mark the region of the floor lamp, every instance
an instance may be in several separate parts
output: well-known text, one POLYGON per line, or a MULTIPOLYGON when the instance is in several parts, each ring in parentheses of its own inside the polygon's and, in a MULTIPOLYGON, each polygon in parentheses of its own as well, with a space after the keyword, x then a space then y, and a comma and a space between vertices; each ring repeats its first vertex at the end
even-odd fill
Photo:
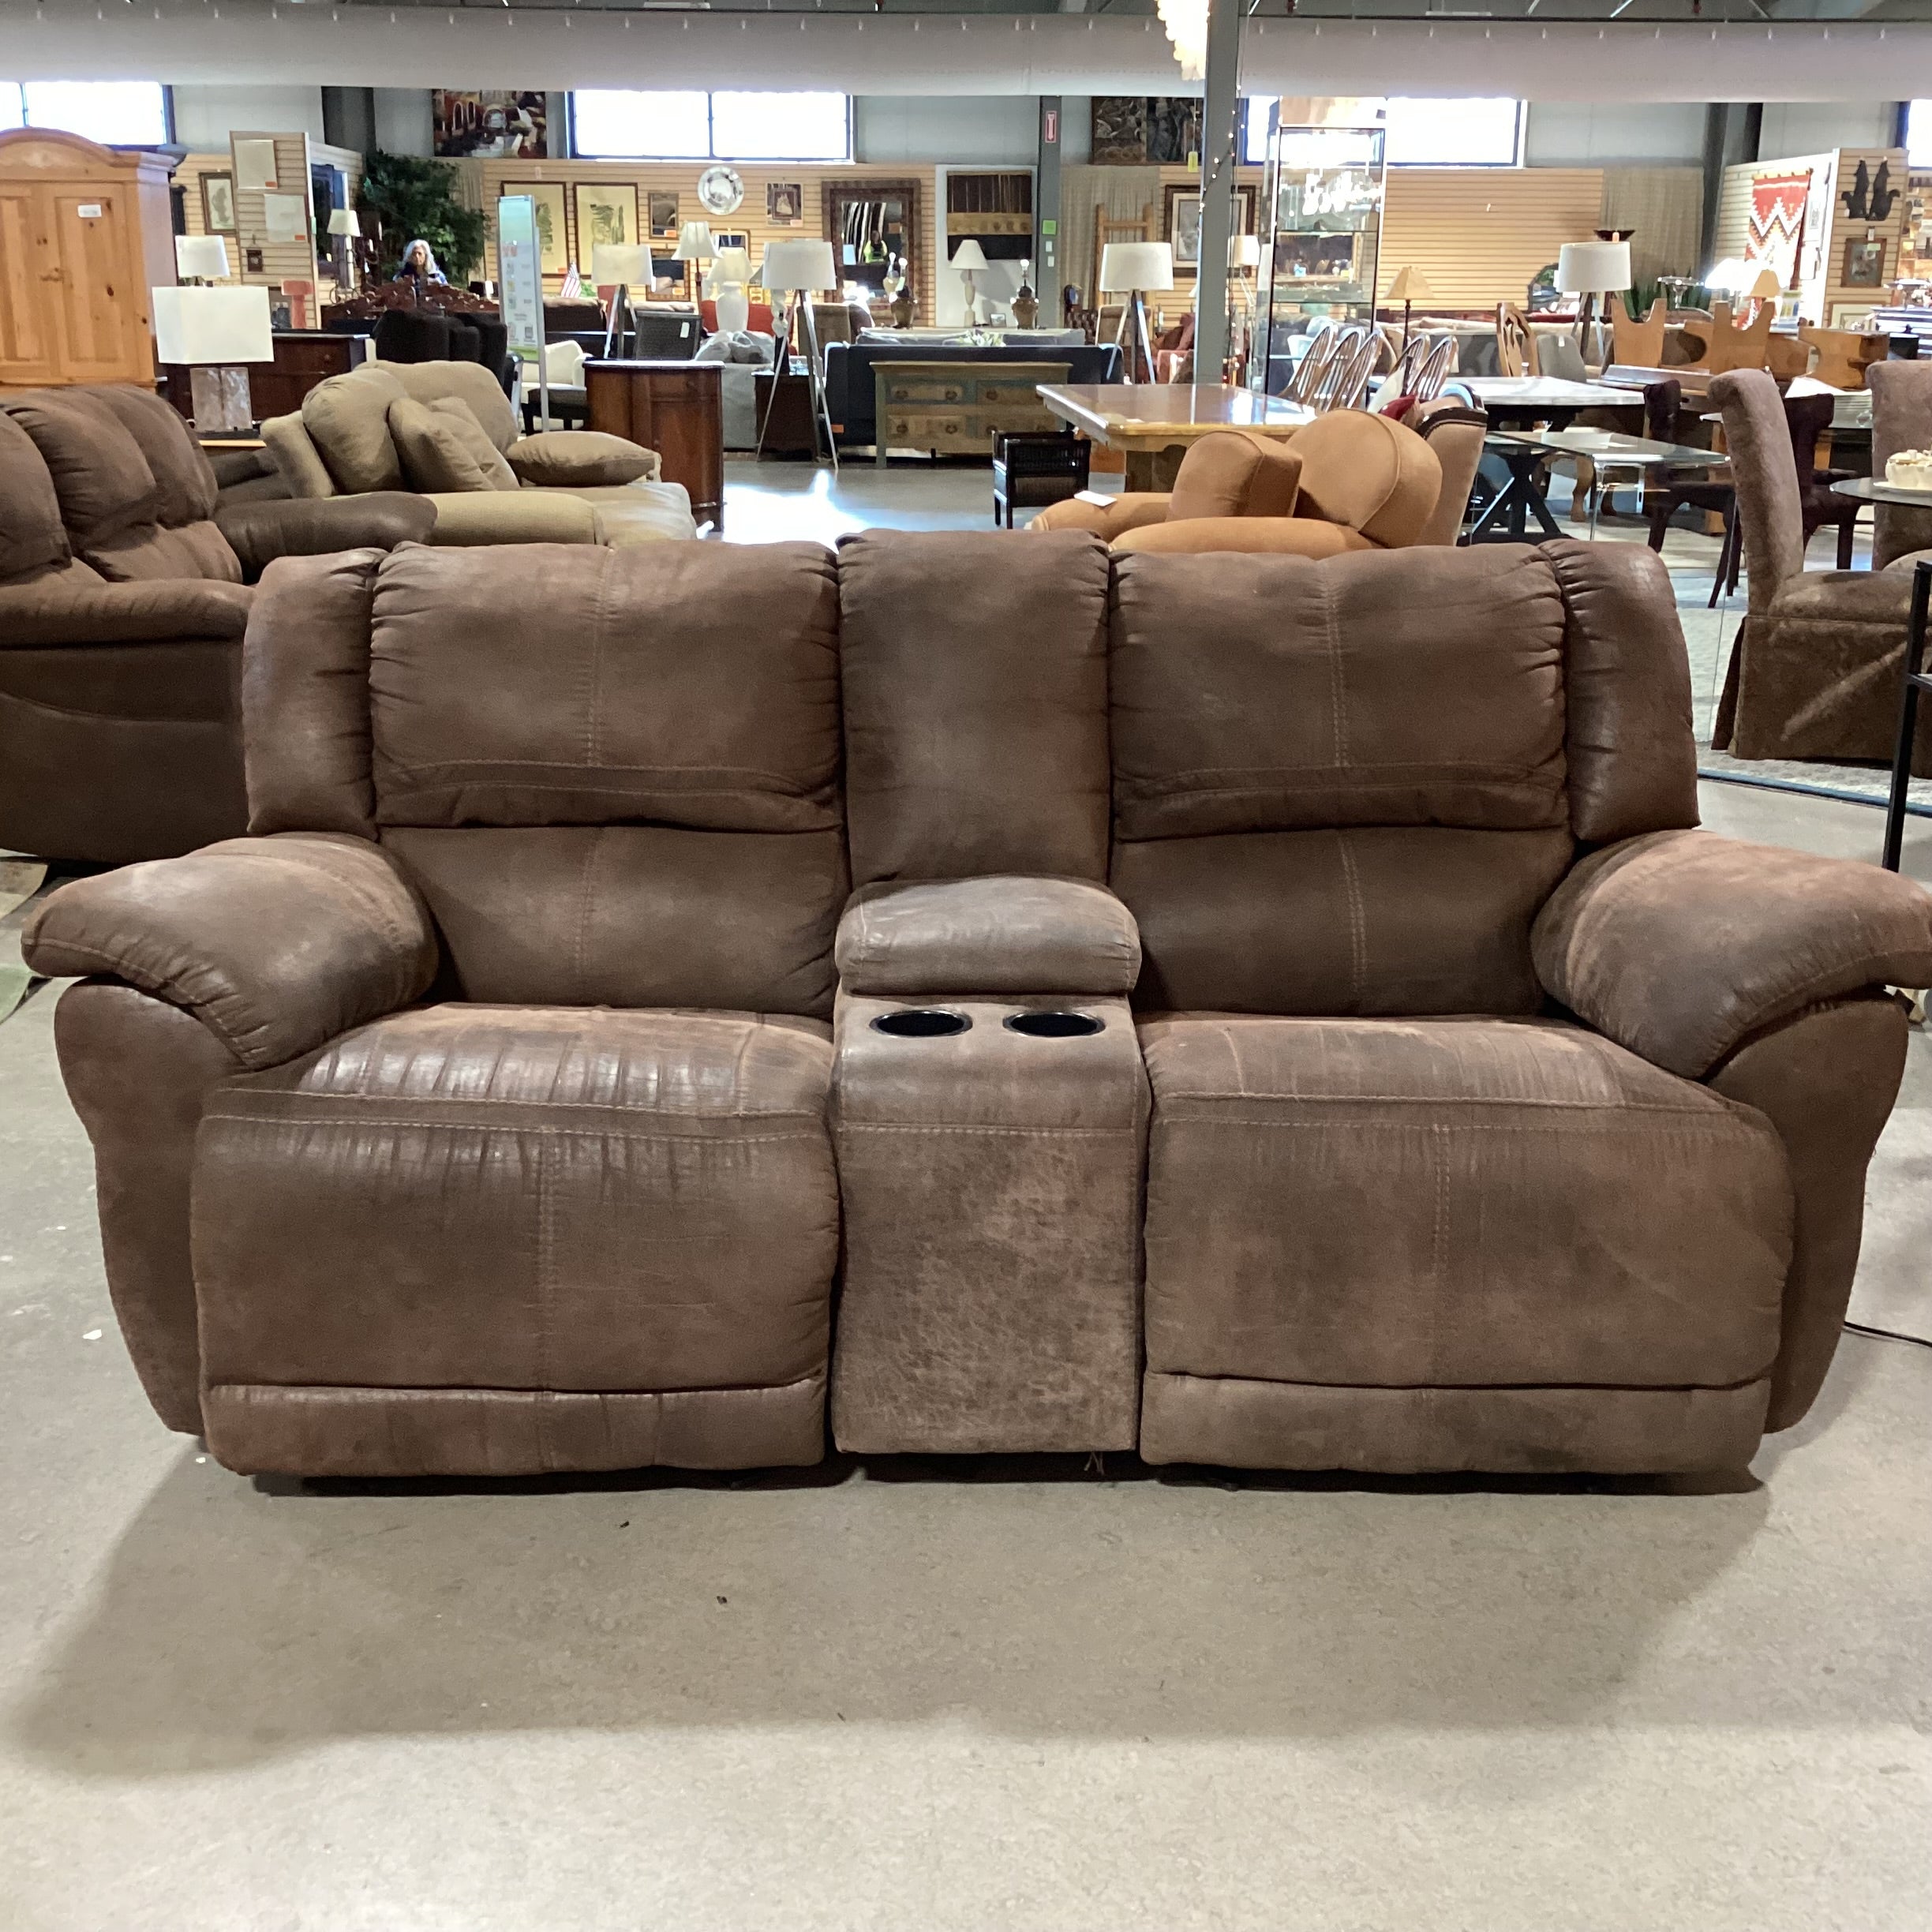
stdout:
POLYGON ((1590 329, 1597 298, 1628 290, 1631 279, 1631 253, 1628 242, 1598 240, 1560 245, 1555 285, 1559 293, 1578 295, 1578 345, 1588 364, 1590 329))
POLYGON ((343 269, 343 283, 346 294, 354 294, 359 281, 355 249, 361 235, 358 212, 352 208, 338 208, 330 210, 328 231, 341 254, 343 269))
POLYGON ((839 287, 840 278, 830 242, 799 239, 771 242, 766 246, 761 266, 765 287, 769 297, 785 294, 790 298, 775 346, 773 379, 761 427, 756 453, 762 457, 779 390, 803 331, 803 352, 811 400, 814 459, 819 459, 819 431, 822 422, 826 445, 835 475, 838 463, 813 308, 814 294, 839 287))
POLYGON ((274 348, 268 288, 264 284, 219 286, 155 287, 151 292, 157 359, 161 364, 189 367, 194 429, 201 436, 252 431, 255 424, 246 363, 274 361, 274 348))
POLYGON ((1174 286, 1171 245, 1167 242, 1106 243, 1103 249, 1099 281, 1102 293, 1125 296, 1114 341, 1123 349, 1128 381, 1156 380, 1144 294, 1171 290, 1174 286), (1144 365, 1144 378, 1136 372, 1144 365))
POLYGON ((698 298, 702 264, 714 260, 717 252, 710 225, 700 220, 682 224, 672 259, 685 264, 687 287, 694 303, 698 298))
POLYGON ((1240 305, 1237 317, 1239 325, 1239 343, 1230 356, 1232 373, 1224 375, 1224 380, 1240 380, 1246 367, 1251 348, 1256 303, 1255 293, 1245 271, 1258 271, 1260 258, 1260 242, 1258 235, 1236 234, 1229 237, 1227 257, 1230 286, 1240 290, 1240 305))
POLYGON ((612 358, 614 343, 620 346, 627 333, 635 344, 635 312, 630 298, 631 287, 641 285, 649 291, 654 280, 654 268, 648 247, 635 244, 597 243, 592 250, 592 278, 594 286, 614 288, 607 319, 604 358, 612 358))
POLYGON ((1391 302, 1399 299, 1403 305, 1402 351, 1406 354, 1410 341, 1412 306, 1414 301, 1432 300, 1434 292, 1420 270, 1409 264, 1399 268, 1387 290, 1386 299, 1391 302))

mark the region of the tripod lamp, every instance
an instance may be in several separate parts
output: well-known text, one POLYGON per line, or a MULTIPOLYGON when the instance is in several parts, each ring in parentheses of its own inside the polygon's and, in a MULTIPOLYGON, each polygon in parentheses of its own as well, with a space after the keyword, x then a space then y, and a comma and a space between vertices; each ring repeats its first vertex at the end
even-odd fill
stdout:
POLYGON ((1172 250, 1169 242, 1106 243, 1103 249, 1099 279, 1101 293, 1125 296, 1114 342, 1124 349, 1128 381, 1155 380, 1155 369, 1144 299, 1145 292, 1170 291, 1174 286, 1172 250))
POLYGON ((612 286, 614 290, 608 316, 604 357, 612 357, 614 341, 620 345, 626 334, 635 338, 635 309, 629 296, 631 287, 642 285, 649 292, 654 279, 654 268, 648 247, 639 244, 597 243, 592 250, 592 278, 596 287, 612 286))
POLYGON ((762 454, 773 405, 794 353, 802 353, 811 399, 814 460, 819 457, 819 430, 822 422, 826 445, 835 474, 838 466, 812 301, 814 294, 837 289, 841 280, 829 242, 799 239, 773 242, 766 245, 761 267, 768 294, 790 296, 775 347, 773 375, 759 435, 758 453, 762 454))
POLYGON ((152 290, 157 359, 162 364, 189 367, 194 428, 202 436, 249 431, 255 423, 246 363, 273 361, 274 349, 268 288, 260 285, 157 287, 152 290))
POLYGON ((1560 245, 1555 284, 1558 292, 1579 296, 1578 331, 1579 344, 1587 350, 1596 299, 1612 292, 1627 292, 1631 282, 1631 250, 1627 241, 1596 241, 1560 245))

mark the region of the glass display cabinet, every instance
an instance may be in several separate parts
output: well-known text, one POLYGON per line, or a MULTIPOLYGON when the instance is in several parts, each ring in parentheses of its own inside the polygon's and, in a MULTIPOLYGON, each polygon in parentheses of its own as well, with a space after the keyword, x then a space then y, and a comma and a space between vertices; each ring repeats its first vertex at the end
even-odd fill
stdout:
POLYGON ((1306 336, 1327 322, 1371 324, 1374 320, 1385 178, 1385 131, 1378 120, 1363 125, 1275 125, 1271 130, 1264 189, 1266 200, 1258 290, 1260 310, 1248 369, 1249 384, 1274 394, 1285 388, 1306 336))

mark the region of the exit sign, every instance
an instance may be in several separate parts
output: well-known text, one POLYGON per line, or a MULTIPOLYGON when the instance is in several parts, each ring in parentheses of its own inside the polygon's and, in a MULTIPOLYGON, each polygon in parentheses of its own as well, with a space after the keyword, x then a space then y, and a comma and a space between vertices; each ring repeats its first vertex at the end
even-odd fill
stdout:
POLYGON ((1058 109, 1049 108, 1043 110, 1042 137, 1043 144, 1050 145, 1057 144, 1059 112, 1058 109))

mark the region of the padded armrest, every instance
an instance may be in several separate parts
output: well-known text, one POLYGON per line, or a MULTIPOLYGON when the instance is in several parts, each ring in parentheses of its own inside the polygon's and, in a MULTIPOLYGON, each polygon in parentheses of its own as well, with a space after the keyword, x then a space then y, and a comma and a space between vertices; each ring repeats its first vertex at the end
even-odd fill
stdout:
POLYGON ((1076 495, 1042 509, 1027 526, 1029 530, 1042 532, 1074 529, 1088 530, 1107 542, 1131 530, 1166 521, 1170 497, 1169 492, 1125 492, 1105 505, 1083 501, 1076 495))
POLYGON ((0 647, 138 642, 189 638, 240 639, 244 634, 253 592, 244 586, 224 582, 183 578, 71 586, 54 581, 39 586, 0 586, 0 647))
POLYGON ((438 519, 435 506, 422 496, 401 491, 383 491, 324 499, 285 499, 219 505, 214 519, 252 580, 278 556, 327 554, 365 547, 391 549, 403 541, 427 541, 438 519))
POLYGON ((861 887, 848 902, 836 934, 835 960, 845 991, 894 996, 946 993, 1124 994, 1138 979, 1141 951, 1136 923, 1123 903, 1102 886, 1075 880, 1029 876, 991 876, 953 882, 880 882, 861 887))
POLYGON ((36 972, 51 976, 107 975, 194 1014, 251 1070, 275 1066, 417 998, 432 981, 440 956, 427 911, 395 864, 373 844, 338 834, 288 833, 223 841, 182 858, 133 865, 63 886, 38 908, 23 933, 23 954, 36 972))
POLYGON ((436 522, 430 539, 434 545, 463 546, 530 542, 591 544, 601 541, 593 506, 567 492, 526 489, 433 494, 424 499, 436 510, 436 522))
POLYGON ((1750 1033, 1818 1002, 1887 983, 1917 987, 1932 983, 1932 896, 1909 880, 1870 866, 1733 841, 1701 831, 1667 831, 1622 841, 1586 858, 1574 868, 1540 913, 1531 934, 1534 965, 1544 988, 1589 1024, 1653 1063, 1690 1078, 1702 1077, 1750 1033))

